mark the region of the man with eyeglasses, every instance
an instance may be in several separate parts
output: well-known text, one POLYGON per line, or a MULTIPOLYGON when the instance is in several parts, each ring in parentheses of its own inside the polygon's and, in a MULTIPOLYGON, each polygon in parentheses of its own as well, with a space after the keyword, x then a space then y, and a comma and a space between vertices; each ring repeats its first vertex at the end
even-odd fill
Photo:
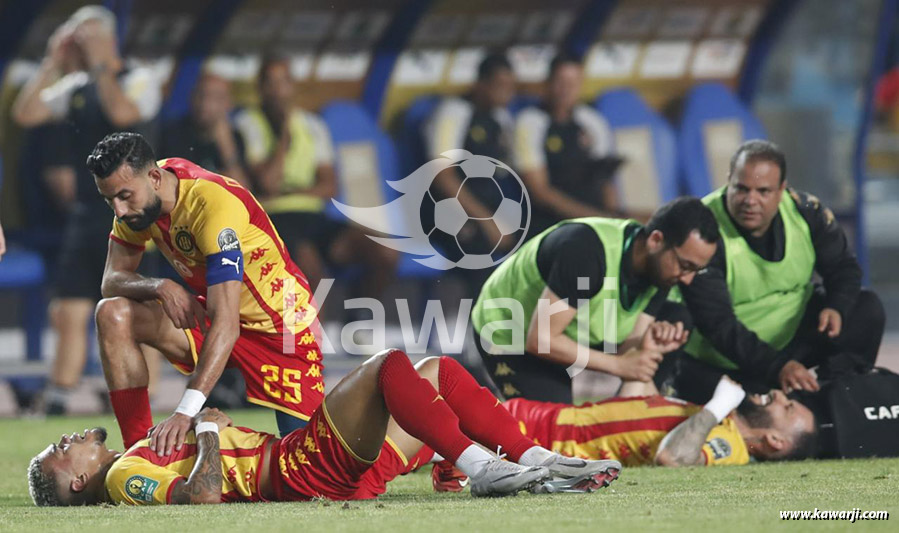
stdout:
POLYGON ((626 380, 648 382, 652 379, 664 354, 681 347, 687 337, 687 328, 676 316, 676 306, 666 302, 668 289, 679 283, 688 285, 715 253, 719 228, 710 210, 697 198, 679 198, 659 208, 645 227, 635 221, 595 217, 564 220, 529 240, 497 269, 485 283, 472 312, 472 322, 480 354, 497 389, 507 399, 516 398, 572 404, 571 368, 589 369, 618 376, 626 380), (667 321, 669 327, 649 328, 655 322, 667 321))
MULTIPOLYGON (((678 367, 667 391, 687 400, 700 403, 707 400, 723 372, 729 374, 751 392, 763 392, 773 387, 785 390, 818 391, 818 380, 846 371, 865 371, 874 365, 883 333, 885 318, 882 304, 874 292, 861 289, 861 270, 843 232, 830 210, 822 205, 816 197, 787 187, 785 155, 773 142, 752 139, 743 144, 732 157, 728 185, 703 198, 718 220, 722 241, 708 268, 697 275, 693 283, 679 287, 696 328, 682 352, 666 357, 666 364, 678 367), (817 272, 822 284, 813 285, 812 277, 817 272), (818 365, 817 376, 809 370, 818 365)), ((668 373, 666 369, 657 373, 657 381, 668 373)))

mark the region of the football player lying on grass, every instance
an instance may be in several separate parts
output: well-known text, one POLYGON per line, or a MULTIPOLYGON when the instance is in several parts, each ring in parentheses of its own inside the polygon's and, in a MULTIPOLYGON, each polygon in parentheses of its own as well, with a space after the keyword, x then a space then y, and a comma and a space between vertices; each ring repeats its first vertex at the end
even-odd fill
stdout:
POLYGON ((747 396, 740 385, 725 376, 719 382, 712 399, 704 407, 661 396, 653 383, 626 382, 617 396, 600 402, 574 406, 513 399, 503 404, 521 423, 528 436, 544 446, 567 456, 588 458, 615 459, 626 465, 654 464, 665 466, 744 464, 751 460, 779 460, 800 459, 812 455, 816 438, 816 425, 813 413, 801 403, 791 400, 781 390, 772 390, 768 394, 747 396))
POLYGON ((506 495, 530 488, 534 492, 587 492, 606 485, 617 477, 622 465, 615 461, 589 461, 567 458, 540 447, 521 434, 518 423, 487 390, 479 386, 457 362, 447 357, 425 359, 416 370, 403 352, 390 349, 371 358, 342 380, 314 413, 308 425, 281 438, 243 428, 232 427, 231 418, 212 408, 198 414, 185 444, 168 455, 156 454, 144 438, 123 454, 105 447, 106 430, 98 427, 80 434, 65 435, 33 459, 28 470, 29 490, 36 505, 81 505, 108 502, 130 504, 192 504, 240 501, 301 501, 319 497, 340 500, 370 498, 382 491, 386 481, 411 468, 431 460, 437 453, 470 477, 474 496, 506 495), (493 450, 504 450, 508 462, 483 450, 475 441, 493 450))
MULTIPOLYGON (((814 456, 817 425, 812 412, 801 403, 791 400, 778 389, 764 395, 746 395, 741 386, 725 376, 720 381, 711 400, 704 407, 659 395, 654 383, 626 382, 617 397, 578 406, 516 399, 507 401, 503 404, 520 422, 522 430, 537 443, 563 455, 588 459, 616 460, 626 466, 649 465, 669 466, 746 464, 752 460, 795 460, 814 456)), ((435 491, 460 491, 467 482, 466 476, 445 461, 433 466, 432 477, 435 491)))

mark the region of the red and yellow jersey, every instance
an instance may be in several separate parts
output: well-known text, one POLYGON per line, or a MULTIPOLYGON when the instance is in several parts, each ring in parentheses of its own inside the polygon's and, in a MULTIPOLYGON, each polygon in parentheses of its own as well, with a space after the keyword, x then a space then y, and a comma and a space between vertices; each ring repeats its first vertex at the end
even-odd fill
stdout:
MULTIPOLYGON (((614 459, 626 466, 652 464, 661 441, 671 430, 703 408, 680 400, 657 396, 613 398, 600 402, 575 406, 518 399, 509 400, 503 404, 520 423, 522 431, 540 445, 567 456, 594 459, 614 459)), ((710 431, 702 448, 705 465, 738 465, 749 463, 748 450, 734 420, 728 417, 710 431)))
MULTIPOLYGON (((189 432, 180 451, 173 451, 170 456, 158 456, 149 446, 149 438, 139 441, 113 463, 105 478, 106 489, 111 501, 117 504, 140 505, 162 505, 171 503, 171 492, 178 480, 187 480, 194 466, 197 456, 196 434, 189 432)), ((223 478, 222 487, 222 502, 262 501, 258 488, 260 468, 264 464, 267 443, 275 436, 239 427, 229 427, 222 430, 219 435, 223 478)))
POLYGON ((123 221, 115 220, 110 238, 121 245, 142 249, 147 241, 152 240, 189 286, 204 297, 208 286, 230 280, 241 280, 243 285, 240 298, 240 319, 242 328, 263 333, 282 333, 285 324, 294 324, 294 334, 305 334, 317 315, 306 278, 290 258, 285 246, 267 215, 252 194, 234 180, 208 171, 184 159, 170 158, 158 162, 160 167, 175 174, 179 178, 177 203, 171 213, 162 217, 144 231, 134 232, 123 221))

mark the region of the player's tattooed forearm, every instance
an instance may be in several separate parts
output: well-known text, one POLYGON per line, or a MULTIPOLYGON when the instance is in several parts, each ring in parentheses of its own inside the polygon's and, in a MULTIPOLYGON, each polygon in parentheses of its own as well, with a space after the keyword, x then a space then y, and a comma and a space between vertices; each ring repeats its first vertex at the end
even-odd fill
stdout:
POLYGON ((659 448, 656 461, 663 464, 682 465, 696 465, 702 463, 702 447, 709 433, 717 424, 715 416, 710 412, 703 409, 680 424, 665 437, 659 448))
POLYGON ((172 503, 214 503, 220 501, 222 486, 222 472, 219 439, 217 434, 210 432, 204 432, 197 436, 198 452, 198 457, 187 483, 182 483, 173 490, 172 503))

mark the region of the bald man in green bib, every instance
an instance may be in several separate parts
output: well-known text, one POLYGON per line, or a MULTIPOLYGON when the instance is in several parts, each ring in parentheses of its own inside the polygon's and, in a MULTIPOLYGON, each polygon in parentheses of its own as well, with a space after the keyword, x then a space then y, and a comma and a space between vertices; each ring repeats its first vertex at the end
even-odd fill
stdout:
POLYGON ((817 391, 820 379, 845 371, 864 371, 874 365, 885 324, 883 305, 873 292, 861 289, 862 271, 833 213, 814 196, 791 189, 787 186, 785 154, 772 142, 753 140, 745 142, 732 157, 728 184, 702 199, 718 220, 721 238, 715 257, 690 285, 679 287, 696 327, 683 350, 689 357, 670 357, 679 366, 673 384, 678 395, 693 402, 706 400, 721 374, 725 372, 749 389, 766 391, 773 386, 791 390, 817 391), (817 272, 821 284, 812 283, 817 272))

